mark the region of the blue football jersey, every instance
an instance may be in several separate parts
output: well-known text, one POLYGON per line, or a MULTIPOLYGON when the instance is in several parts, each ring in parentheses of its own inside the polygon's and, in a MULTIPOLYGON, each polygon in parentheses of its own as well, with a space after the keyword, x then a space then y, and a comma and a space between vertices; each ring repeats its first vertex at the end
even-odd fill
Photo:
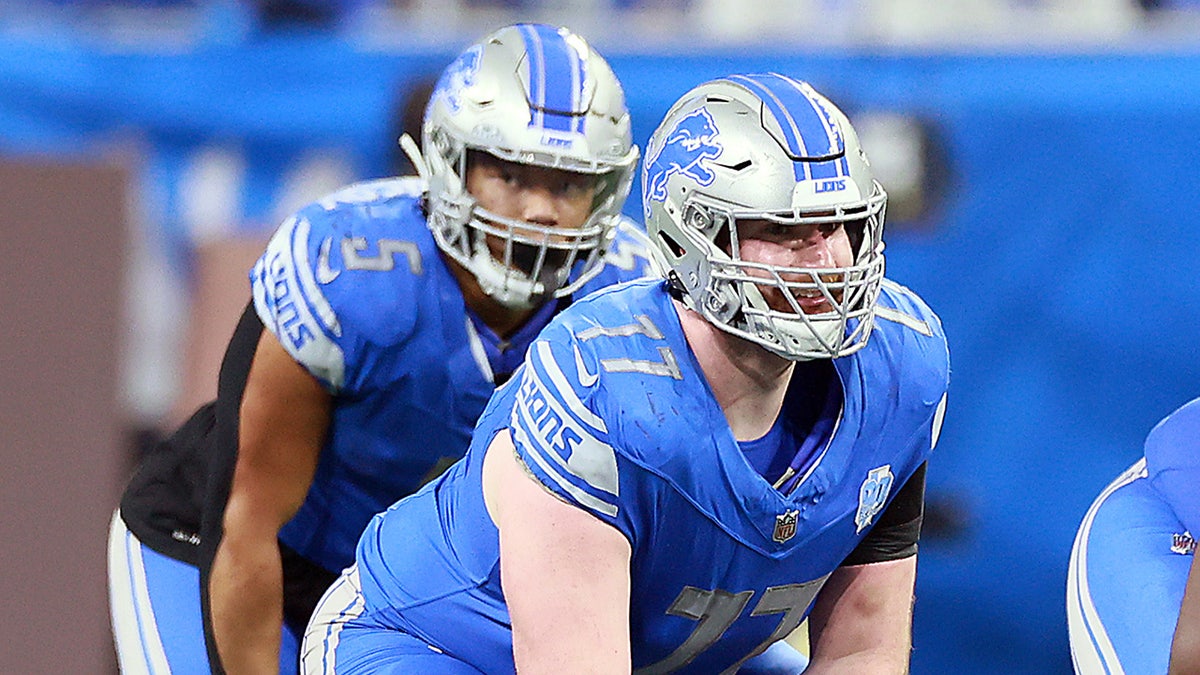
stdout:
MULTIPOLYGON (((263 323, 294 358, 323 383, 334 396, 330 430, 309 493, 296 515, 280 532, 280 540, 301 555, 333 572, 353 562, 355 544, 370 517, 432 478, 466 451, 474 425, 494 389, 493 358, 503 360, 494 345, 503 344, 519 358, 528 342, 554 313, 556 303, 551 303, 506 344, 469 316, 461 290, 428 231, 420 202, 424 183, 412 177, 355 184, 309 205, 279 227, 251 274, 254 305, 263 323)), ((610 248, 609 264, 577 294, 617 281, 639 277, 649 269, 644 235, 628 222, 623 222, 610 248)))
POLYGON ((884 284, 875 332, 865 349, 833 362, 845 397, 835 427, 789 495, 774 488, 747 462, 687 343, 664 282, 642 281, 594 293, 557 316, 532 345, 519 375, 497 391, 481 419, 468 455, 437 482, 373 519, 359 544, 358 565, 366 611, 374 621, 414 635, 487 673, 513 672, 511 629, 500 586, 498 536, 483 503, 481 473, 484 452, 496 432, 509 427, 520 459, 552 493, 620 530, 632 548, 630 612, 633 666, 641 673, 728 673, 800 625, 824 581, 870 530, 876 518, 935 446, 949 377, 948 351, 939 320, 915 294, 890 282, 884 284))
POLYGON ((1147 435, 1144 456, 1101 492, 1082 519, 1072 550, 1067 577, 1067 622, 1075 672, 1140 673, 1167 673, 1181 605, 1196 552, 1196 538, 1200 533, 1200 498, 1195 487, 1200 483, 1200 399, 1194 399, 1166 417, 1147 435))

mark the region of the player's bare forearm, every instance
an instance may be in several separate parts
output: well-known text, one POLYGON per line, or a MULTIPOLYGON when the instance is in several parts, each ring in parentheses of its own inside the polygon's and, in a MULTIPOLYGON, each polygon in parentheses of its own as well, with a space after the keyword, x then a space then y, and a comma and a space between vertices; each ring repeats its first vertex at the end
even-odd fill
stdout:
POLYGON ((239 451, 223 521, 223 534, 210 575, 208 591, 215 639, 223 667, 232 675, 278 672, 283 613, 282 565, 277 540, 279 530, 299 509, 311 484, 328 425, 331 395, 293 359, 272 335, 263 334, 248 378, 240 412, 239 451))
POLYGON ((210 577, 209 592, 214 635, 222 665, 229 675, 257 673, 273 674, 278 671, 282 618, 282 568, 278 548, 272 535, 265 543, 225 539, 218 550, 210 577))
POLYGON ((915 576, 916 560, 914 556, 905 559, 839 568, 830 577, 817 599, 810 620, 812 659, 806 675, 825 673, 903 674, 908 672, 911 650, 912 599, 915 576))

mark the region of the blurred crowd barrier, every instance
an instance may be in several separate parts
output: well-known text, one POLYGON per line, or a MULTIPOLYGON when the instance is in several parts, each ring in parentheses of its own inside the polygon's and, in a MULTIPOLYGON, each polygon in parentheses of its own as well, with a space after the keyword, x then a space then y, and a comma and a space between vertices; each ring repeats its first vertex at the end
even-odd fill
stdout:
MULTIPOLYGON (((1063 605, 1067 560, 1075 528, 1095 493, 1139 455, 1141 438, 1161 416, 1198 393, 1200 316, 1200 186, 1200 53, 1183 48, 930 50, 719 48, 704 51, 638 50, 598 41, 627 89, 637 143, 643 144, 674 98, 699 81, 733 72, 778 71, 810 81, 842 105, 863 131, 864 143, 893 198, 888 225, 889 276, 921 293, 942 316, 951 343, 953 370, 949 415, 929 473, 930 511, 919 571, 913 673, 1066 673, 1070 670, 1063 605)), ((85 40, 27 40, 13 34, 0 41, 0 152, 11 161, 69 162, 98 157, 127 168, 130 188, 126 307, 111 310, 123 317, 122 408, 127 420, 155 419, 178 392, 180 373, 171 345, 190 329, 184 317, 196 249, 202 242, 238 234, 263 238, 286 211, 331 183, 392 173, 398 112, 409 90, 436 73, 466 41, 446 41, 408 50, 370 46, 316 33, 165 49, 101 48, 85 40)), ((47 254, 47 268, 86 283, 88 270, 47 254)), ((64 248, 88 242, 60 229, 45 233, 64 248)), ((102 546, 104 522, 96 522, 93 546, 102 546)), ((59 449, 86 457, 87 446, 59 449)), ((87 471, 84 460, 63 471, 87 471)), ((636 197, 625 211, 638 217, 636 197)))
POLYGON ((1182 15, 1194 14, 1200 5, 1196 0, 965 0, 952 3, 930 3, 923 0, 754 0, 745 3, 722 0, 0 0, 0 26, 27 33, 59 27, 77 34, 82 31, 124 44, 190 44, 209 41, 236 42, 265 33, 312 28, 361 42, 409 47, 439 42, 451 34, 470 39, 498 25, 531 18, 552 23, 567 23, 590 39, 690 48, 698 44, 739 44, 757 47, 776 42, 785 47, 854 43, 918 45, 936 47, 1012 42, 1053 44, 1092 43, 1126 37, 1152 24, 1177 24, 1182 15))

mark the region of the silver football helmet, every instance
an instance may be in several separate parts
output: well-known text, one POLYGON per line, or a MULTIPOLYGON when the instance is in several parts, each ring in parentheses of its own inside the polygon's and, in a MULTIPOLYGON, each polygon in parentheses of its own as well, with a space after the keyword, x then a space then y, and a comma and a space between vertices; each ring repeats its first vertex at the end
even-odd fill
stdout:
POLYGON ((718 327, 792 360, 840 357, 864 347, 871 333, 884 267, 882 232, 887 194, 875 180, 855 132, 844 113, 806 83, 776 74, 734 76, 705 83, 687 93, 674 105, 648 143, 643 172, 643 202, 648 232, 668 269, 668 278, 686 304, 718 327), (787 225, 844 225, 852 246, 853 262, 849 267, 816 268, 784 267, 745 260, 739 255, 738 222, 752 219, 787 225), (823 298, 824 302, 811 315, 801 308, 823 298))
POLYGON ((428 182, 428 223, 442 251, 475 275, 484 291, 506 306, 531 307, 548 298, 568 295, 597 273, 619 212, 629 191, 638 151, 631 141, 630 121, 622 88, 607 62, 580 37, 565 29, 538 24, 518 24, 498 30, 464 51, 443 73, 431 97, 423 120, 422 159, 411 141, 405 147, 428 182), (508 161, 598 176, 593 212, 582 228, 547 226, 501 216, 480 207, 465 187, 468 154, 480 151, 508 161), (489 234, 505 243, 502 257, 490 253, 485 239, 489 234))

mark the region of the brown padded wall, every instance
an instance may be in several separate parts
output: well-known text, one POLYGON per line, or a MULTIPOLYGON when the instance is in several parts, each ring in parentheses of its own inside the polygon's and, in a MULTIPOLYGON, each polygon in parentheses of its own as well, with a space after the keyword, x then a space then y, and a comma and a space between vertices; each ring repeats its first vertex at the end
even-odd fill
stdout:
POLYGON ((126 462, 117 407, 117 364, 126 233, 127 175, 120 167, 99 163, 0 158, 0 673, 106 673, 114 671, 106 593, 106 540, 108 520, 115 505, 126 462))

